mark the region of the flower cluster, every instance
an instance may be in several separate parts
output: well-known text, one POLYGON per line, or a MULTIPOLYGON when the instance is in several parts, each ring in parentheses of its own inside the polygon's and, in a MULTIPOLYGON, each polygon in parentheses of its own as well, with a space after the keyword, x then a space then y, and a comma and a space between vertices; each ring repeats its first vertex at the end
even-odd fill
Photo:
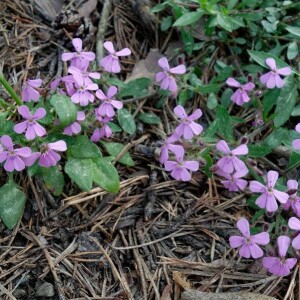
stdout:
POLYGON ((216 149, 225 155, 219 159, 217 163, 217 167, 216 174, 225 178, 221 182, 224 186, 226 188, 230 191, 234 191, 236 192, 240 190, 244 190, 247 185, 247 181, 241 178, 248 174, 248 169, 244 162, 237 156, 239 156, 248 154, 248 148, 246 144, 243 144, 232 150, 231 151, 226 141, 222 140, 216 144, 216 149))
POLYGON ((180 143, 180 139, 191 140, 195 136, 199 135, 203 131, 203 127, 194 121, 201 118, 202 112, 199 108, 189 116, 186 113, 184 109, 181 105, 175 106, 174 113, 179 119, 180 124, 176 128, 174 132, 171 136, 167 138, 161 150, 159 162, 165 165, 164 166, 166 171, 171 171, 171 176, 177 180, 188 181, 191 179, 191 173, 188 171, 197 171, 199 168, 199 162, 195 161, 190 161, 184 160, 185 151, 183 147, 180 143), (169 152, 173 153, 175 157, 175 161, 169 159, 169 152), (180 144, 173 144, 178 143, 180 144))
MULTIPOLYGON (((288 67, 278 69, 276 66, 276 61, 272 58, 267 58, 265 62, 268 67, 272 70, 260 77, 260 82, 265 85, 268 89, 272 89, 276 87, 281 89, 284 85, 284 80, 279 76, 289 76, 291 73, 291 69, 288 67)), ((232 102, 240 106, 241 106, 245 103, 249 102, 250 100, 249 94, 255 87, 254 83, 248 81, 246 84, 242 84, 233 78, 228 78, 226 82, 228 86, 233 87, 238 89, 232 94, 231 98, 232 102)))

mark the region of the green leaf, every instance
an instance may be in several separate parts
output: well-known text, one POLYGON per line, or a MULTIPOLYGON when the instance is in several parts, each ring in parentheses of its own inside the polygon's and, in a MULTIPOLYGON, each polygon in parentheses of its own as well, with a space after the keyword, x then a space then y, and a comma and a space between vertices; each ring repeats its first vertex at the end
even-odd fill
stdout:
POLYGON ((212 110, 216 108, 218 104, 218 100, 215 94, 214 93, 210 93, 207 100, 207 105, 208 109, 212 110))
POLYGON ((62 173, 62 172, 59 171, 57 166, 53 167, 47 168, 43 168, 42 178, 44 181, 46 186, 54 196, 58 196, 62 193, 64 185, 64 177, 62 173))
POLYGON ((224 29, 230 32, 232 32, 233 26, 231 18, 227 16, 223 15, 220 13, 218 13, 217 16, 217 24, 224 29))
POLYGON ((119 177, 118 173, 116 169, 111 163, 111 162, 104 158, 99 158, 101 159, 94 160, 93 181, 98 185, 108 192, 112 193, 116 193, 119 191, 120 187, 119 177))
POLYGON ((295 41, 291 43, 290 43, 287 50, 287 58, 290 60, 294 59, 298 54, 298 46, 296 42, 295 41))
POLYGON ((156 114, 152 113, 140 113, 138 117, 140 121, 141 121, 147 124, 160 124, 161 122, 161 120, 156 114))
POLYGON ((300 37, 300 27, 292 26, 286 26, 286 30, 294 35, 298 37, 300 37))
MULTIPOLYGON (((268 68, 268 67, 265 62, 267 58, 272 58, 275 60, 277 68, 290 67, 287 63, 276 56, 270 53, 263 52, 250 50, 247 50, 252 59, 254 60, 260 65, 266 68, 268 68)), ((291 70, 296 73, 293 69, 291 70)))
POLYGON ((166 31, 172 26, 173 18, 172 16, 168 16, 168 17, 163 18, 161 22, 160 27, 161 31, 166 31))
POLYGON ((209 85, 205 85, 197 86, 195 89, 195 91, 199 91, 199 92, 204 94, 205 93, 217 93, 220 89, 220 84, 207 84, 209 85))
POLYGON ((90 159, 83 159, 69 158, 65 166, 65 171, 70 178, 70 179, 74 181, 79 188, 85 191, 90 191, 92 187, 93 177, 93 161, 90 159))
POLYGON ((233 126, 232 128, 230 117, 225 107, 224 107, 220 105, 216 107, 216 118, 218 126, 218 132, 226 141, 231 142, 234 140, 233 137, 233 126))
POLYGON ((67 155, 68 157, 79 158, 98 158, 102 156, 99 147, 89 140, 87 136, 83 135, 82 136, 78 136, 74 137, 67 142, 67 155))
MULTIPOLYGON (((117 157, 120 152, 124 149, 124 145, 119 143, 109 142, 101 142, 101 143, 105 148, 109 154, 115 158, 116 157, 117 157)), ((134 166, 134 162, 131 157, 129 153, 130 152, 126 152, 121 158, 119 161, 121 163, 128 166, 134 166)))
POLYGON ((109 86, 113 85, 118 87, 120 88, 124 88, 126 87, 126 83, 125 85, 124 81, 118 79, 113 77, 111 77, 107 79, 107 83, 109 86))
POLYGON ((280 93, 280 89, 268 89, 264 95, 262 103, 263 107, 263 113, 266 120, 268 114, 276 103, 280 93))
POLYGON ((169 2, 170 1, 167 1, 156 5, 152 8, 151 9, 151 13, 156 13, 161 11, 165 9, 165 8, 169 2))
POLYGON ((263 157, 272 152, 272 149, 267 146, 259 145, 248 145, 249 153, 248 155, 251 157, 263 157))
POLYGON ((264 139, 263 144, 273 149, 277 147, 282 144, 284 140, 285 140, 289 137, 289 133, 287 129, 283 128, 277 128, 268 136, 264 139))
POLYGON ((173 25, 178 27, 190 25, 197 22, 205 13, 204 10, 199 9, 199 10, 194 12, 190 12, 184 13, 181 17, 177 19, 173 25))
POLYGON ((66 96, 58 94, 53 94, 50 99, 50 103, 54 108, 59 118, 61 127, 65 127, 75 122, 77 115, 77 108, 75 104, 71 102, 70 98, 66 96))
POLYGON ((286 168, 286 171, 289 171, 299 166, 300 162, 300 153, 294 152, 290 155, 289 162, 286 168))
POLYGON ((135 98, 138 97, 143 97, 148 95, 149 93, 148 88, 151 80, 148 78, 139 78, 126 83, 126 86, 122 88, 118 94, 118 96, 122 98, 130 96, 135 98))
POLYGON ((117 116, 119 124, 122 128, 125 131, 130 134, 134 134, 136 130, 136 125, 133 117, 130 112, 126 109, 123 108, 123 109, 118 110, 117 116))
POLYGON ((295 107, 292 112, 291 115, 292 116, 300 116, 300 105, 299 105, 295 106, 295 107))
POLYGON ((289 77, 285 79, 285 83, 284 87, 280 90, 280 94, 277 100, 277 105, 275 111, 274 126, 278 127, 282 126, 285 122, 289 120, 291 114, 295 106, 296 100, 298 93, 297 94, 297 89, 293 76, 289 76, 289 77))
POLYGON ((0 217, 8 229, 12 229, 18 222, 22 215, 25 204, 26 199, 26 195, 20 190, 18 188, 16 184, 12 182, 9 182, 0 188, 0 217))

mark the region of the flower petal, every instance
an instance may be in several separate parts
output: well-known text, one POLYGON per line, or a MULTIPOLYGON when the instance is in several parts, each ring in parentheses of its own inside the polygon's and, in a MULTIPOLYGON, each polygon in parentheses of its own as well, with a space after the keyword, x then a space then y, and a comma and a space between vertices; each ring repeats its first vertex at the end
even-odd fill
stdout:
POLYGON ((276 71, 276 63, 274 59, 272 58, 267 58, 265 62, 266 62, 267 66, 273 71, 276 71))
POLYGON ((181 119, 183 119, 187 117, 187 115, 184 109, 181 105, 177 105, 174 109, 174 111, 175 115, 181 119))
POLYGON ((287 236, 282 235, 277 238, 278 252, 281 257, 285 257, 290 244, 291 239, 287 236))
POLYGON ((268 232, 261 232, 261 233, 251 236, 251 240, 256 243, 262 245, 267 245, 270 241, 270 237, 268 232))
POLYGON ((250 235, 250 229, 248 220, 244 219, 246 218, 242 218, 240 219, 239 219, 237 223, 237 227, 244 237, 249 237, 250 235))
POLYGON ((120 56, 129 56, 131 54, 131 50, 129 48, 125 48, 115 53, 115 55, 120 56))
POLYGON ((223 153, 225 154, 229 154, 231 152, 226 141, 224 140, 219 141, 216 145, 217 150, 218 150, 223 153))

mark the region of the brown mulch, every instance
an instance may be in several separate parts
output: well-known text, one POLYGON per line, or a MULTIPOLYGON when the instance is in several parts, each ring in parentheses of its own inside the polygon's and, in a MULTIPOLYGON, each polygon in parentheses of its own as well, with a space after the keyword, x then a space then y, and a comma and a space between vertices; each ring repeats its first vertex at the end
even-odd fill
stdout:
MULTIPOLYGON (((55 290, 45 289, 39 299, 164 299, 180 299, 184 289, 195 289, 205 292, 226 292, 249 291, 284 299, 295 299, 294 282, 287 279, 268 275, 262 268, 260 263, 246 260, 239 261, 238 254, 229 247, 228 239, 231 234, 237 232, 234 225, 239 216, 247 214, 244 194, 224 194, 216 181, 199 175, 194 177, 190 183, 183 183, 172 180, 162 170, 156 162, 152 154, 146 156, 137 145, 141 144, 147 147, 157 140, 155 129, 150 127, 133 137, 123 136, 124 141, 136 145, 129 150, 137 166, 130 168, 118 166, 121 178, 121 191, 116 195, 111 195, 97 187, 89 192, 79 192, 76 187, 69 184, 61 197, 53 198, 41 181, 30 177, 24 172, 19 182, 28 196, 23 218, 11 232, 0 222, 0 299, 36 299, 38 289, 48 282, 55 290), (147 139, 140 138, 147 133, 147 139)), ((64 50, 72 47, 70 41, 73 36, 82 38, 86 48, 95 50, 97 44, 96 33, 104 1, 72 0, 68 1, 56 0, 47 1, 31 0, 1 0, 0 5, 0 68, 17 92, 23 83, 27 78, 41 77, 46 87, 55 77, 59 77, 66 71, 60 57, 64 50)), ((166 39, 172 39, 171 35, 163 35, 159 30, 158 19, 147 13, 146 5, 149 1, 112 0, 105 37, 113 40, 117 48, 129 47, 134 54, 125 62, 122 78, 133 69, 135 63, 146 57, 151 48, 162 48, 166 39)), ((9 99, 1 88, 1 98, 9 99)), ((297 268, 291 278, 296 280, 297 268)), ((145 101, 142 105, 151 106, 145 101)))

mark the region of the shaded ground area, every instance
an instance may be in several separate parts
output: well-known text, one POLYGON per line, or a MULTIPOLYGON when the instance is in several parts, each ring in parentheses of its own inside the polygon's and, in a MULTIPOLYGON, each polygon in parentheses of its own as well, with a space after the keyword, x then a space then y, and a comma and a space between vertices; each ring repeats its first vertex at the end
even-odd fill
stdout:
MULTIPOLYGON (((110 195, 98 187, 87 193, 81 193, 70 183, 65 189, 62 197, 54 198, 40 180, 30 178, 24 171, 19 178, 19 183, 28 196, 23 218, 12 232, 0 224, 0 299, 34 299, 38 296, 43 299, 179 299, 183 290, 189 288, 207 292, 238 291, 251 291, 283 299, 291 279, 268 276, 258 261, 238 262, 237 252, 231 250, 228 243, 229 236, 236 231, 234 224, 238 217, 249 213, 244 210, 246 195, 225 193, 214 179, 206 179, 198 172, 188 184, 172 180, 160 168, 154 157, 153 149, 160 138, 158 131, 170 132, 169 128, 173 126, 173 119, 168 110, 153 108, 153 102, 158 100, 154 97, 129 103, 131 111, 154 111, 162 116, 164 123, 160 128, 150 125, 140 129, 135 136, 116 135, 113 140, 126 142, 136 165, 131 168, 118 165, 121 178, 121 191, 116 195, 110 195)), ((2 0, 0 4, 0 55, 1 67, 6 77, 19 92, 25 78, 42 77, 45 86, 56 77, 60 77, 67 70, 59 58, 65 49, 71 49, 71 37, 82 37, 86 48, 95 50, 100 41, 95 39, 104 1, 48 1, 2 0)), ((148 14, 147 1, 112 1, 106 24, 105 39, 113 40, 118 49, 129 47, 133 53, 124 63, 121 78, 125 79, 125 74, 131 72, 135 63, 145 58, 150 50, 157 48, 163 53, 167 48, 167 43, 177 41, 176 30, 161 34, 156 16, 148 14)), ((195 98, 193 107, 201 107, 201 99, 195 98)), ((9 97, 1 91, 1 98, 9 97)), ((1 181, 6 182, 6 177, 2 176, 1 181)))

